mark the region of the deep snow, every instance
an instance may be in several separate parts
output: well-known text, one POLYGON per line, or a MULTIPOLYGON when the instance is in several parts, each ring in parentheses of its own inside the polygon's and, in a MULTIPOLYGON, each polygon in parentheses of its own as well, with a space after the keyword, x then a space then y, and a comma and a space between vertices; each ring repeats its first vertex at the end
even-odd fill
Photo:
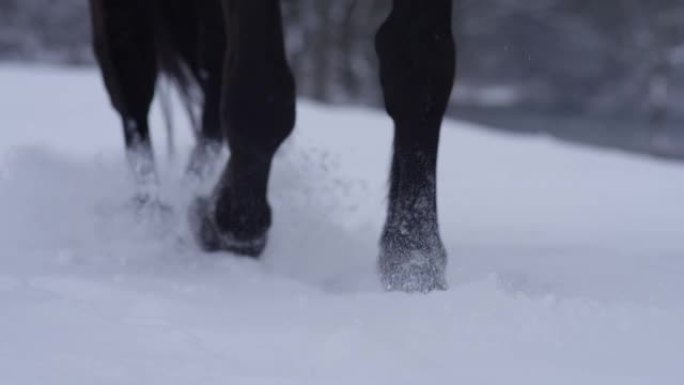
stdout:
MULTIPOLYGON (((542 138, 497 135, 457 121, 445 124, 440 160, 439 199, 443 237, 450 255, 450 291, 423 296, 383 293, 375 275, 376 243, 382 223, 392 125, 383 114, 368 110, 326 107, 300 102, 297 132, 278 155, 270 190, 276 218, 264 260, 255 262, 224 255, 202 255, 192 244, 185 223, 185 209, 195 192, 181 178, 184 159, 166 160, 161 129, 154 133, 163 174, 162 196, 175 210, 171 217, 135 214, 128 203, 134 189, 127 178, 119 126, 95 71, 5 66, 0 68, 0 384, 104 384, 358 384, 684 384, 684 299, 684 166, 565 145, 542 138)), ((186 132, 179 141, 186 154, 191 142, 186 132)), ((159 113, 154 112, 155 127, 160 128, 159 113)))

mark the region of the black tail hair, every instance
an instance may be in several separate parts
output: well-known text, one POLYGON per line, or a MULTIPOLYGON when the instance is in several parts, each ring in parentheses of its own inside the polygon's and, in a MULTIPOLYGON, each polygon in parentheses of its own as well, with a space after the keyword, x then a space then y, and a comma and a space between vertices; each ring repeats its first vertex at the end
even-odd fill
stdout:
MULTIPOLYGON (((158 66, 161 74, 173 83, 180 95, 181 101, 196 136, 199 134, 201 120, 198 111, 204 96, 197 77, 195 65, 196 59, 190 56, 196 51, 197 39, 195 32, 198 21, 195 2, 184 0, 151 0, 154 8, 153 15, 155 42, 158 66)), ((169 94, 171 87, 158 87, 157 92, 164 94, 159 99, 161 103, 169 139, 173 141, 173 125, 169 94)))

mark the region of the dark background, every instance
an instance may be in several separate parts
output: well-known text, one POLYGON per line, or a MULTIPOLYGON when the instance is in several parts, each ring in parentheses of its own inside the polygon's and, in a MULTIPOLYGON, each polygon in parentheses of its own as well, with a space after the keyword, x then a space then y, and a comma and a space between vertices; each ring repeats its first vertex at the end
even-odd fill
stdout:
MULTIPOLYGON (((459 75, 449 114, 509 131, 546 133, 564 139, 672 158, 684 158, 684 0, 455 0, 454 30, 459 46, 459 75)), ((300 94, 325 102, 381 106, 372 41, 375 30, 388 11, 390 0, 283 0, 291 64, 298 78, 300 94)), ((64 65, 92 65, 87 0, 0 0, 0 60, 46 62, 64 65)))

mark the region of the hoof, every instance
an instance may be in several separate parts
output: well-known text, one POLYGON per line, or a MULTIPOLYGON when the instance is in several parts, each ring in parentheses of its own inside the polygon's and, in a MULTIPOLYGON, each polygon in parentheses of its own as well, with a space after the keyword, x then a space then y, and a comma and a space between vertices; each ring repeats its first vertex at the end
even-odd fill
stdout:
POLYGON ((229 232, 224 231, 219 228, 214 218, 212 206, 208 198, 198 198, 192 205, 189 212, 189 221, 198 245, 205 251, 210 252, 229 252, 240 255, 252 257, 256 258, 262 254, 265 248, 267 239, 266 234, 249 239, 239 239, 229 232))
POLYGON ((169 220, 173 217, 173 208, 169 205, 163 202, 158 196, 145 193, 139 193, 134 196, 128 204, 128 206, 133 213, 139 218, 145 220, 156 220, 161 222, 165 222, 169 220))
POLYGON ((222 145, 218 142, 207 142, 203 143, 198 143, 192 151, 186 170, 186 176, 191 179, 201 182, 209 178, 214 172, 221 155, 222 145))
POLYGON ((381 278, 384 288, 389 291, 397 291, 409 293, 428 293, 434 291, 442 291, 448 289, 445 272, 446 268, 446 253, 441 245, 434 248, 409 250, 392 247, 383 247, 379 263, 381 278))

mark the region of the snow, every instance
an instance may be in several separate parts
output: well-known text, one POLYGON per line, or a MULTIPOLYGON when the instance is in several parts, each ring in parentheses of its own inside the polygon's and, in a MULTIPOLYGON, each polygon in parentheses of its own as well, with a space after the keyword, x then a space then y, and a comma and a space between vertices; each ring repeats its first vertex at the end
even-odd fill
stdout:
MULTIPOLYGON (((325 107, 301 101, 297 131, 278 155, 270 191, 276 217, 264 260, 256 262, 225 255, 203 255, 192 243, 185 222, 185 210, 195 193, 209 187, 188 187, 182 177, 183 159, 166 159, 162 129, 154 133, 163 174, 162 197, 173 209, 172 215, 137 214, 129 205, 134 189, 128 177, 118 118, 110 109, 96 71, 4 65, 0 71, 0 384, 207 384, 527 384, 679 384, 683 383, 684 290, 684 167, 678 164, 560 144, 542 137, 506 136, 460 122, 445 123, 439 170, 439 201, 442 232, 450 257, 450 291, 422 296, 382 292, 375 274, 376 243, 382 226, 392 126, 384 114, 369 110, 325 107)), ((184 131, 178 141, 186 154, 190 149, 190 134, 184 131)), ((160 113, 154 109, 153 126, 161 128, 160 113)))

